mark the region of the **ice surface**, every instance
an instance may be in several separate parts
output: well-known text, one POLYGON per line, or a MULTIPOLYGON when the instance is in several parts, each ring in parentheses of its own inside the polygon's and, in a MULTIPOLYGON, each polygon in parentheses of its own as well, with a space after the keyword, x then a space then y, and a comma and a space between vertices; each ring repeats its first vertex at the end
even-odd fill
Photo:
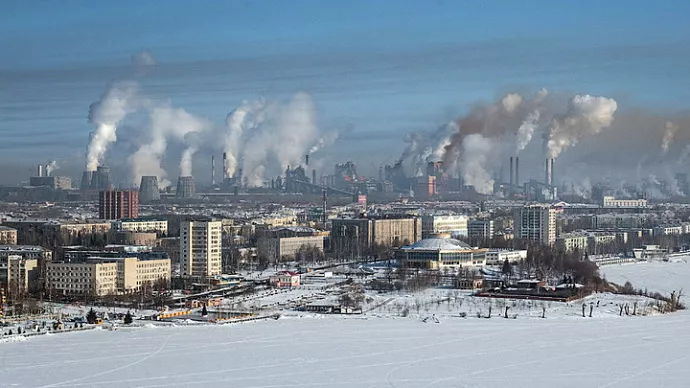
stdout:
MULTIPOLYGON (((602 305, 590 319, 577 316, 582 303, 553 305, 545 320, 526 313, 515 319, 470 317, 463 319, 450 312, 436 314, 440 323, 423 323, 418 316, 396 317, 382 310, 365 316, 331 316, 291 313, 284 319, 251 322, 231 325, 142 328, 110 331, 100 330, 32 337, 23 342, 0 343, 0 387, 185 387, 204 386, 227 387, 502 387, 687 387, 690 383, 690 334, 687 330, 690 320, 688 311, 665 315, 618 317, 615 306, 617 297, 602 293, 588 299, 587 303, 599 300, 602 305)), ((687 284, 690 291, 690 265, 683 263, 652 263, 604 268, 608 279, 631 279, 636 287, 647 287, 651 290, 668 291, 687 284)))

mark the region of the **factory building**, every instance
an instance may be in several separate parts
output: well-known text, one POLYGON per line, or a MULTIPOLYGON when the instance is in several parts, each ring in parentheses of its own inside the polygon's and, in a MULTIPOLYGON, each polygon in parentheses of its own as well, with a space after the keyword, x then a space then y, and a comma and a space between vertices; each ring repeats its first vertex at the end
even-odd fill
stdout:
POLYGON ((99 192, 99 218, 106 220, 114 220, 128 218, 138 218, 138 191, 120 190, 107 190, 99 192))
POLYGON ((545 245, 553 245, 556 240, 556 210, 548 205, 530 205, 516 210, 514 217, 515 239, 535 242, 545 245))
POLYGON ((180 235, 180 253, 181 271, 183 275, 188 276, 206 277, 220 275, 222 271, 222 251, 221 247, 222 229, 222 221, 188 221, 181 224, 180 235))

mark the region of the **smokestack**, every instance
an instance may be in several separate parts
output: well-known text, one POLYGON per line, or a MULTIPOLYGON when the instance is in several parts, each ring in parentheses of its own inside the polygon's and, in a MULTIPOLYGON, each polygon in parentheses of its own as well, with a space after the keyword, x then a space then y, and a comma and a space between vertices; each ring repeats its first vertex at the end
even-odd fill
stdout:
POLYGON ((551 185, 555 185, 554 176, 554 158, 551 158, 550 161, 550 178, 549 178, 551 185))
POLYGON ((223 154, 223 179, 224 181, 228 178, 227 173, 227 154, 225 151, 223 154))
POLYGON ((307 168, 309 165, 309 154, 306 154, 305 157, 305 164, 307 168))
POLYGON ((212 155, 211 158, 211 184, 214 185, 215 185, 216 182, 215 177, 215 155, 212 155))
POLYGON ((312 184, 316 185, 316 177, 317 177, 316 173, 316 169, 313 169, 312 172, 312 184))
POLYGON ((44 167, 42 164, 39 164, 37 170, 37 176, 39 177, 43 177, 43 173, 44 167))
POLYGON ((515 157, 515 185, 518 187, 520 187, 519 170, 519 157, 515 157))
POLYGON ((551 165, 551 160, 547 158, 545 161, 545 182, 544 180, 545 185, 550 186, 552 185, 551 177, 551 169, 552 163, 551 165))
POLYGON ((510 176, 509 187, 511 192, 512 192, 514 184, 514 162, 513 164, 514 159, 511 155, 510 160, 510 176))

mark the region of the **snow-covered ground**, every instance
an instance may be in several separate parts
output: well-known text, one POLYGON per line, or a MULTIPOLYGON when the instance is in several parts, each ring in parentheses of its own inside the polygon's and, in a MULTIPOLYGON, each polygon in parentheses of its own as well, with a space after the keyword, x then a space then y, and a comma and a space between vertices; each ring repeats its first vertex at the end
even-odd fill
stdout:
MULTIPOLYGON (((645 303, 641 298, 600 294, 589 297, 585 302, 593 307, 593 318, 581 318, 582 302, 546 305, 546 319, 540 319, 542 305, 538 302, 532 305, 516 303, 508 314, 518 314, 516 319, 500 318, 502 302, 493 301, 493 319, 478 318, 473 314, 479 309, 486 315, 487 302, 441 290, 431 290, 415 295, 377 295, 373 304, 389 301, 362 316, 346 316, 287 313, 280 319, 217 326, 203 325, 182 327, 143 325, 111 331, 98 329, 81 332, 28 337, 25 341, 0 343, 0 387, 181 387, 198 386, 241 387, 528 387, 687 387, 690 380, 690 335, 686 329, 690 323, 690 311, 665 315, 619 316, 618 303, 645 303), (406 303, 411 311, 407 317, 399 316, 406 303), (421 320, 434 314, 439 323, 421 320), (467 312, 467 318, 460 318, 460 312, 467 312)), ((690 289, 690 263, 645 263, 603 268, 607 278, 620 283, 630 280, 635 287, 664 292, 681 288, 690 289)), ((273 295, 265 298, 282 300, 285 296, 273 295)))

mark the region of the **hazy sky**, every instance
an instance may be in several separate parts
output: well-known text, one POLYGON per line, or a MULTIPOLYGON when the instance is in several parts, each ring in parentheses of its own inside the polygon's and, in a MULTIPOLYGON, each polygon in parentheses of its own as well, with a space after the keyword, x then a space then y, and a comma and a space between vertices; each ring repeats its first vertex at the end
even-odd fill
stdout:
MULTIPOLYGON (((690 58, 690 2, 681 1, 332 1, 5 1, 0 2, 0 163, 18 169, 17 175, 0 168, 0 182, 16 181, 28 175, 35 163, 56 159, 74 176, 83 168, 83 155, 93 126, 87 122, 88 107, 113 82, 128 74, 130 55, 144 49, 152 53, 158 64, 154 72, 142 80, 142 87, 151 97, 167 101, 221 125, 226 115, 243 100, 260 97, 283 98, 301 90, 312 94, 318 110, 320 126, 343 131, 331 162, 353 157, 363 169, 396 160, 403 148, 402 136, 409 131, 430 129, 466 110, 474 100, 491 100, 507 90, 545 88, 611 96, 619 101, 621 110, 645 106, 663 111, 685 109, 690 98, 688 65, 690 58)), ((136 132, 137 122, 127 122, 110 154, 110 165, 117 166, 137 142, 126 134, 136 132)))

